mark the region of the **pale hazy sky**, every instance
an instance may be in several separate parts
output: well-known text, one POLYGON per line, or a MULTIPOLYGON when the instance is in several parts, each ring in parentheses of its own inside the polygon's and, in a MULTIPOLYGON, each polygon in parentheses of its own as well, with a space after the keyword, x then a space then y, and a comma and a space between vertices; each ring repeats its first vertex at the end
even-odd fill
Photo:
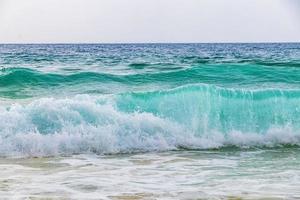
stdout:
POLYGON ((98 42, 112 43, 117 42, 277 42, 300 42, 300 0, 0 0, 0 43, 37 43, 98 42))

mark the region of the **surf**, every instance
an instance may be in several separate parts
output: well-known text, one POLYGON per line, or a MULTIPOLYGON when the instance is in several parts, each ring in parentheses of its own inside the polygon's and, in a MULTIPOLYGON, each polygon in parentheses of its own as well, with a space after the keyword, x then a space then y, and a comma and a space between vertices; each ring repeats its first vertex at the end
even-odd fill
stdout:
POLYGON ((147 92, 132 92, 110 95, 77 95, 65 98, 39 98, 26 103, 16 103, 0 106, 0 156, 42 156, 65 155, 84 153, 109 154, 113 153, 127 153, 174 150, 183 148, 188 149, 205 149, 224 148, 230 146, 235 146, 240 148, 259 147, 271 147, 283 145, 300 145, 300 107, 299 103, 300 97, 300 90, 276 89, 251 90, 243 89, 231 89, 219 87, 212 85, 199 84, 184 86, 166 90, 147 92))

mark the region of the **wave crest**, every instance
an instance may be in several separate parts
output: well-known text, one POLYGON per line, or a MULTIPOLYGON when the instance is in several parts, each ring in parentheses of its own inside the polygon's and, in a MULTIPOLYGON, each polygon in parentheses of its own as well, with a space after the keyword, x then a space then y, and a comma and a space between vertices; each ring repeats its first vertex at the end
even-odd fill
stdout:
POLYGON ((46 156, 79 153, 122 153, 146 151, 158 151, 182 148, 195 149, 217 148, 232 145, 241 147, 262 146, 271 146, 285 144, 300 144, 300 109, 299 105, 300 91, 296 90, 283 90, 275 89, 255 91, 247 90, 231 90, 208 85, 192 85, 171 90, 142 93, 130 93, 113 96, 98 96, 80 95, 70 98, 61 99, 45 98, 35 100, 28 104, 15 104, 8 106, 0 106, 0 156, 7 156, 13 155, 22 156, 46 156))

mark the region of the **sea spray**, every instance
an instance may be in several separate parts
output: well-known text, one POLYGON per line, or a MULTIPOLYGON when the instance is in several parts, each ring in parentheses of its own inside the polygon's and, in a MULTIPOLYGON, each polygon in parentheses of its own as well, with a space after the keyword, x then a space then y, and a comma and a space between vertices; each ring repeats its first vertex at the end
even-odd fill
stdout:
POLYGON ((207 149, 234 146, 239 148, 258 147, 271 147, 285 145, 299 145, 300 115, 300 45, 296 43, 287 43, 283 44, 97 44, 15 45, 0 45, 0 156, 37 156, 66 155, 86 153, 106 154, 186 149, 207 149))
POLYGON ((9 106, 2 106, 0 115, 1 155, 38 155, 42 156, 62 154, 85 153, 118 153, 152 151, 159 151, 182 148, 191 149, 200 149, 219 148, 229 146, 245 147, 258 146, 273 146, 285 144, 299 145, 300 141, 299 123, 300 117, 300 90, 279 90, 275 89, 261 90, 244 90, 228 89, 207 85, 191 85, 165 91, 135 93, 128 93, 110 96, 88 95, 78 95, 71 98, 56 99, 52 98, 43 98, 35 100, 28 104, 13 104, 9 106))

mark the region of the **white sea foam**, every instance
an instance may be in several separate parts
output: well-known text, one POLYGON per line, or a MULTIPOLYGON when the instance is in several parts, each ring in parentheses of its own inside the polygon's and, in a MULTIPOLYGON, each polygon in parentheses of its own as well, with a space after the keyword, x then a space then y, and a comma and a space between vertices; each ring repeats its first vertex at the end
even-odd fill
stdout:
POLYGON ((161 151, 180 148, 181 147, 195 149, 217 148, 229 145, 234 145, 243 147, 260 146, 272 146, 282 144, 300 144, 300 132, 295 130, 291 126, 279 127, 271 127, 264 133, 245 133, 237 130, 224 133, 217 130, 211 130, 205 133, 200 134, 193 128, 191 129, 189 124, 182 124, 170 119, 157 116, 151 113, 143 112, 123 112, 119 111, 113 100, 85 95, 82 95, 71 98, 63 99, 45 98, 36 100, 28 104, 16 104, 0 107, 0 156, 46 156, 83 153, 124 153, 146 151, 161 151))

